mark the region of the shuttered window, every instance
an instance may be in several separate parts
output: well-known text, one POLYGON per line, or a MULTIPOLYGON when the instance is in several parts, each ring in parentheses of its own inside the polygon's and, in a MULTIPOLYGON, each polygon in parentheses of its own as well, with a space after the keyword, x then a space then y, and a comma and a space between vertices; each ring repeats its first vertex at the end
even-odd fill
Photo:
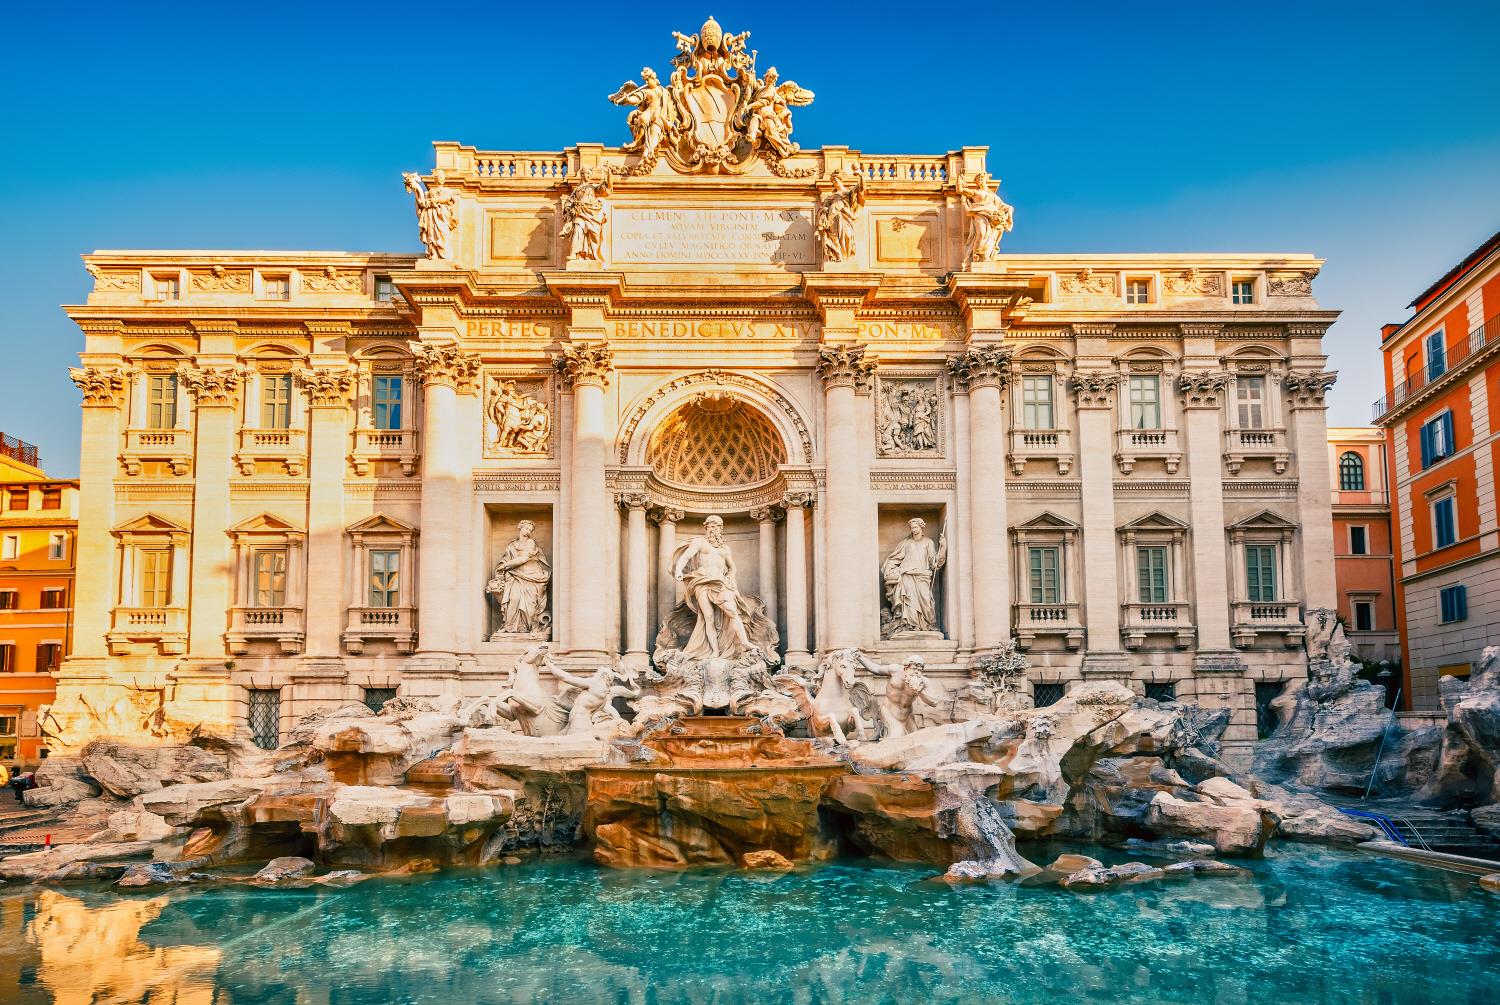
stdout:
POLYGON ((1466 585, 1457 585, 1444 588, 1439 592, 1440 606, 1440 619, 1442 623, 1448 623, 1467 620, 1467 606, 1466 585))
POLYGON ((1277 576, 1276 547, 1272 545, 1246 545, 1245 555, 1247 578, 1247 599, 1252 602, 1268 602, 1277 600, 1277 576))
POLYGON ((1163 546, 1148 546, 1136 548, 1139 602, 1144 603, 1165 603, 1169 599, 1167 561, 1167 548, 1163 546))
POLYGON ((1031 604, 1056 604, 1061 602, 1059 566, 1059 549, 1055 547, 1031 547, 1028 552, 1031 604))

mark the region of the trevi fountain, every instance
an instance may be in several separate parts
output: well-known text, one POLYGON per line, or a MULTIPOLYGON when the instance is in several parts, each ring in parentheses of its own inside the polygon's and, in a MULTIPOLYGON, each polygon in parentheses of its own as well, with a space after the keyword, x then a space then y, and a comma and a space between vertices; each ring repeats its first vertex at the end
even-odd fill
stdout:
MULTIPOLYGON (((610 238, 611 199, 684 179, 701 201, 720 182, 806 198, 776 255, 825 267, 805 288, 825 327, 878 335, 852 308, 873 297, 875 257, 939 258, 968 325, 996 329, 936 369, 924 347, 886 346, 894 369, 846 343, 818 346, 799 366, 827 382, 827 417, 803 428, 799 403, 735 369, 683 380, 673 403, 706 425, 775 439, 767 482, 721 494, 641 468, 622 432, 623 466, 606 468, 579 424, 603 425, 609 346, 575 338, 555 360, 575 399, 564 414, 547 378, 514 368, 479 386, 459 349, 428 347, 427 438, 459 391, 485 429, 475 447, 521 473, 480 507, 487 553, 463 536, 471 508, 448 504, 422 456, 420 635, 407 606, 366 604, 324 640, 319 604, 341 602, 312 577, 288 590, 306 600, 306 633, 233 609, 234 658, 203 661, 161 691, 156 660, 199 653, 198 632, 140 618, 68 664, 45 726, 53 750, 25 801, 83 839, 0 858, 0 999, 9 1002, 943 1002, 1480 1002, 1496 994, 1500 900, 1470 878, 1368 853, 1378 823, 1337 808, 1362 790, 1465 807, 1476 826, 1500 832, 1496 785, 1500 668, 1443 685, 1447 723, 1417 732, 1390 727, 1382 690, 1359 678, 1313 560, 1295 579, 1307 602, 1248 609, 1223 571, 1236 533, 1292 550, 1289 520, 1220 488, 1219 373, 1179 373, 1183 423, 1152 439, 1109 432, 1118 373, 1104 374, 1103 329, 1074 321, 1078 355, 1076 447, 1060 450, 1057 433, 1003 439, 1000 390, 1059 370, 1055 353, 1011 359, 1011 330, 1068 300, 1116 294, 1120 269, 1037 276, 1053 263, 1005 263, 997 248, 1014 217, 988 177, 956 154, 930 177, 942 208, 865 225, 889 175, 846 150, 805 153, 790 139, 793 110, 813 100, 712 21, 686 37, 666 83, 649 69, 610 98, 629 110, 630 144, 576 152, 556 177, 555 233, 525 231, 523 247, 555 247, 567 266, 553 279, 580 325, 608 299, 587 300, 617 256, 651 250, 610 238), (1182 564, 1198 595, 1119 605, 1115 583, 1116 518, 1125 543, 1182 564), (1133 489, 1109 509, 1112 485, 1162 487, 1184 462, 1194 473, 1172 491, 1229 528, 1228 539, 1141 504, 1133 489), (271 744, 218 698, 284 675, 289 697, 271 744), (1248 684, 1289 666, 1274 735, 1255 743, 1248 684), (574 436, 557 509, 542 485, 559 430, 574 436), (360 699, 355 674, 394 674, 381 702, 360 699), (1178 690, 1145 697, 1145 666, 1169 669, 1178 690), (617 484, 624 529, 587 493, 617 484), (848 478, 899 487, 868 507, 848 478), (1007 468, 1039 488, 1005 505, 1007 468), (1083 478, 1081 511, 1045 501, 1083 478), (974 466, 934 472, 951 450, 974 466), (1213 478, 1198 496, 1205 441, 1213 478), (869 440, 852 425, 869 404, 869 440)), ((404 289, 447 276, 464 227, 477 226, 441 173, 408 176, 428 256, 395 280, 404 289)), ((407 555, 418 524, 383 513, 353 524, 355 555, 407 555)), ((1295 439, 1320 440, 1322 395, 1333 375, 1287 375, 1295 439)), ((396 438, 388 455, 353 458, 398 483, 419 465, 396 438)), ((1214 297, 1224 273, 1172 274, 1174 296, 1214 297)), ((178 541, 187 531, 160 514, 116 532, 178 541)), ((1132 388, 1159 388, 1163 359, 1147 355, 1125 366, 1132 388)), ((267 519, 230 531, 304 545, 296 529, 267 519)), ((95 410, 116 399, 107 375, 77 376, 95 410)), ((309 382, 315 408, 335 408, 351 385, 309 382)), ((1273 477, 1291 453, 1227 459, 1273 477)), ((1183 327, 1187 354, 1203 356, 1214 334, 1183 327)), ((495 159, 473 191, 515 176, 495 159)), ((395 558, 380 558, 381 587, 395 595, 395 558)), ((1278 279, 1289 298, 1306 296, 1302 274, 1278 279)), ((656 397, 634 415, 671 418, 656 397)), ((495 248, 521 232, 495 221, 495 248)))

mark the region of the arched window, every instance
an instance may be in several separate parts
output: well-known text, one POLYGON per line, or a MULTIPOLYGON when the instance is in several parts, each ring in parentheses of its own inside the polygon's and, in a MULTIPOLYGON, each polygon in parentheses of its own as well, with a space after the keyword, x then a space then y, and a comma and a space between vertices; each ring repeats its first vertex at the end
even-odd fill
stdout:
POLYGON ((1339 463, 1340 490, 1345 491, 1364 491, 1365 485, 1364 460, 1358 453, 1350 451, 1342 454, 1339 463))

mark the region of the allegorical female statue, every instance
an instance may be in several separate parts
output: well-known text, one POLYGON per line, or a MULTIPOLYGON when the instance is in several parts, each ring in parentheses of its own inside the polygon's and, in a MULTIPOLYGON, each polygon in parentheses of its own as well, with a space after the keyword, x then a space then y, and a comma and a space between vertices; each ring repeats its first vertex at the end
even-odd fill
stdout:
POLYGON ((456 222, 457 197, 444 187, 445 176, 442 170, 434 170, 432 186, 424 186, 419 175, 413 172, 404 174, 405 188, 413 195, 419 226, 419 236, 427 251, 427 259, 444 260, 451 258, 449 244, 456 222))
POLYGON ((959 182, 958 190, 963 199, 968 216, 968 232, 966 246, 966 264, 994 261, 1003 235, 1013 228, 1013 209, 990 188, 990 176, 982 171, 969 186, 959 182))
POLYGON ((535 526, 531 520, 522 520, 517 524, 516 538, 507 545, 485 591, 495 598, 499 608, 500 626, 492 637, 509 635, 544 637, 550 633, 551 618, 547 611, 551 567, 539 543, 533 537, 535 526))
POLYGON ((824 261, 841 262, 853 256, 855 249, 855 222, 865 203, 864 180, 863 175, 857 174, 847 183, 842 170, 836 170, 832 177, 833 190, 823 197, 817 209, 815 228, 821 243, 824 261))
POLYGON ((890 616, 887 620, 883 633, 887 637, 907 632, 931 632, 937 630, 937 622, 933 586, 934 575, 946 562, 946 536, 936 544, 925 535, 925 520, 915 518, 909 521, 909 535, 901 541, 882 563, 882 574, 890 616))
POLYGON ((571 192, 563 199, 562 208, 565 222, 560 235, 569 240, 568 260, 601 261, 604 234, 609 214, 604 200, 612 193, 613 175, 610 165, 605 165, 600 169, 586 170, 571 192))

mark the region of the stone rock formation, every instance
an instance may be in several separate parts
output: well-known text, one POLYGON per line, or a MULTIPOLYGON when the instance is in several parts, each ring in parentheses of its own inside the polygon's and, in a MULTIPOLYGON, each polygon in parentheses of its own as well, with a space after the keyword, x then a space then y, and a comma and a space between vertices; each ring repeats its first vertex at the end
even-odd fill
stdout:
POLYGON ((1500 647, 1486 647, 1481 662, 1468 682, 1447 676, 1440 681, 1440 699, 1448 721, 1442 732, 1441 747, 1436 771, 1424 794, 1430 799, 1468 804, 1492 805, 1500 802, 1500 647))
POLYGON ((229 777, 228 756, 193 746, 140 746, 106 738, 93 741, 83 748, 80 759, 84 773, 106 792, 120 798, 129 798, 173 784, 221 780, 229 777))

